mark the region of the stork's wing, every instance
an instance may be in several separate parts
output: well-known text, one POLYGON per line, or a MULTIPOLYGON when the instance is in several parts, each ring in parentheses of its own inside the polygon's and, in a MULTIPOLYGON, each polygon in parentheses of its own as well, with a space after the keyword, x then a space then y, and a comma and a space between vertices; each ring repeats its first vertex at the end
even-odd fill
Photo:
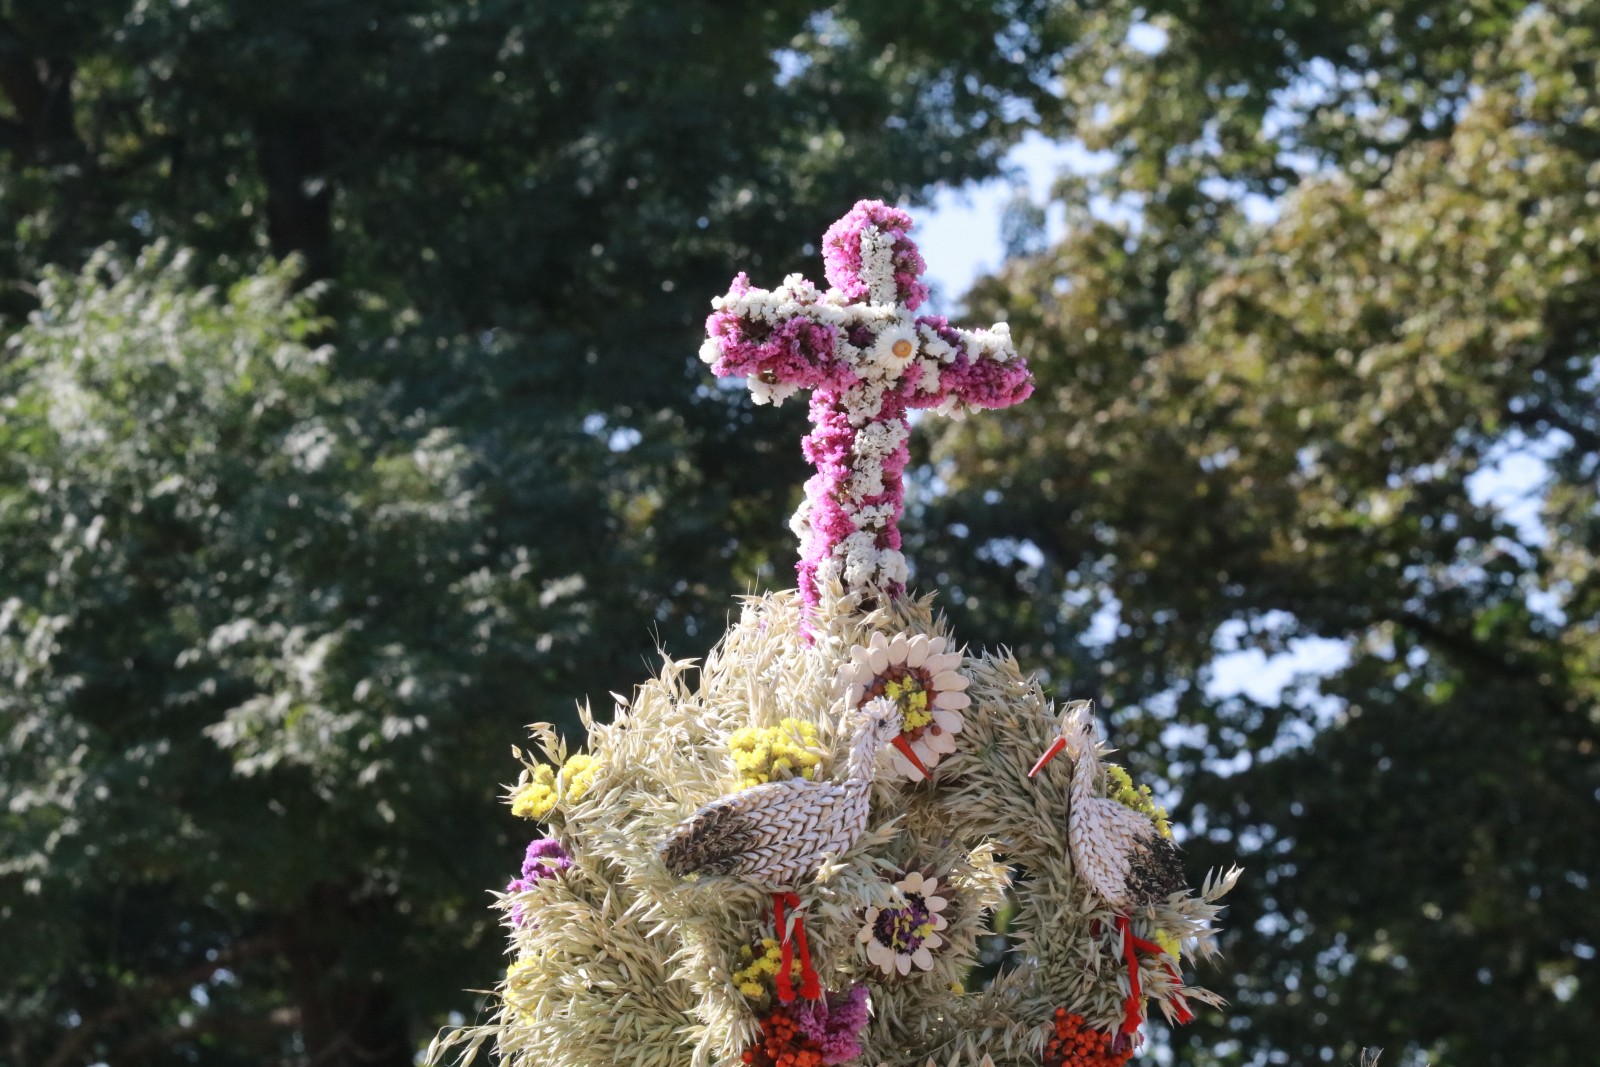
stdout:
POLYGON ((1139 842, 1130 858, 1129 891, 1137 904, 1156 904, 1187 885, 1179 849, 1174 842, 1154 832, 1139 842))
POLYGON ((1096 893, 1120 910, 1152 903, 1185 886, 1184 877, 1177 847, 1159 834, 1152 819, 1108 798, 1094 798, 1074 806, 1069 817, 1069 850, 1079 875, 1087 880, 1096 893))
POLYGON ((716 874, 740 873, 741 861, 783 832, 773 824, 775 817, 784 811, 797 792, 815 787, 814 783, 799 779, 754 786, 709 803, 672 829, 657 847, 666 869, 679 876, 695 873, 716 874))

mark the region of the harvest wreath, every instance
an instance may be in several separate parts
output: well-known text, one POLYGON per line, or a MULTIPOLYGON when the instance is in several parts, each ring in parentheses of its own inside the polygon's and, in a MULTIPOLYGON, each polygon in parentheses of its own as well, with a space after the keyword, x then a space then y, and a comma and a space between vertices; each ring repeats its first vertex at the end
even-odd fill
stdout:
POLYGON ((1237 868, 1189 887, 1163 811, 1105 756, 1086 700, 1055 707, 1009 655, 967 654, 925 598, 908 597, 899 531, 911 409, 956 416, 1025 400, 1033 384, 1004 324, 970 332, 916 311, 928 296, 908 214, 864 200, 825 233, 826 292, 796 274, 770 292, 740 276, 714 304, 702 357, 717 375, 745 377, 757 403, 777 402, 808 388, 813 428, 803 447, 816 470, 792 524, 802 544, 798 590, 745 598, 738 620, 701 665, 671 660, 602 724, 583 709, 588 751, 574 754, 548 725, 532 727, 539 745, 509 797, 513 811, 546 826, 497 905, 504 912, 511 957, 490 1022, 442 1033, 428 1057, 470 1059, 487 1042, 510 1067, 733 1065, 780 1067, 978 1065, 1067 1067, 1126 1063, 1152 1005, 1172 1024, 1221 999, 1184 979, 1183 961, 1215 952, 1214 923, 1237 868), (979 989, 966 986, 996 909, 1005 908, 1008 965, 979 989))

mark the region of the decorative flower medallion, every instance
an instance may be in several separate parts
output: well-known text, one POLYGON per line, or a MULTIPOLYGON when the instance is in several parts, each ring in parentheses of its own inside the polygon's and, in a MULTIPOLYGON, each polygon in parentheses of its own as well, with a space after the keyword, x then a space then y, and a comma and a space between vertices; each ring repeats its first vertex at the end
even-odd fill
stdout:
POLYGON ((866 921, 857 938, 870 962, 889 976, 897 972, 903 976, 909 974, 913 966, 921 970, 931 970, 933 965, 932 952, 946 943, 939 932, 947 927, 947 921, 941 913, 948 903, 946 898, 936 895, 937 879, 924 877, 920 872, 911 872, 895 884, 907 902, 902 906, 868 909, 865 916, 866 921))
MULTIPOLYGON (((844 694, 848 708, 854 709, 872 698, 883 697, 895 702, 904 719, 904 737, 926 767, 933 768, 944 755, 956 751, 955 735, 963 729, 964 721, 961 711, 972 703, 965 691, 970 681, 957 671, 963 659, 959 652, 946 651, 948 644, 944 637, 898 634, 891 638, 877 631, 867 644, 851 648, 851 661, 840 671, 839 688, 844 694)), ((919 781, 923 777, 906 758, 890 749, 891 768, 901 777, 919 781)))

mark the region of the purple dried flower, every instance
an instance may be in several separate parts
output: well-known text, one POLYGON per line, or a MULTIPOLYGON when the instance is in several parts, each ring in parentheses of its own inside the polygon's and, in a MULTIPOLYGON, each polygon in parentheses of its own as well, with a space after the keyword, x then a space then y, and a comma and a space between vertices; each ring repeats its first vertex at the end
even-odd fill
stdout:
POLYGON ((823 1067, 832 1067, 856 1058, 862 1053, 858 1038, 868 1023, 868 991, 864 985, 856 985, 842 993, 831 993, 823 1000, 805 1003, 795 1011, 795 1019, 802 1033, 821 1049, 823 1067))
MULTIPOLYGON (((521 877, 513 879, 508 883, 506 893, 513 894, 528 890, 539 881, 556 876, 572 868, 571 858, 557 839, 546 837, 533 840, 527 848, 521 869, 521 877)), ((521 926, 525 918, 521 904, 513 904, 512 919, 514 925, 521 926)))

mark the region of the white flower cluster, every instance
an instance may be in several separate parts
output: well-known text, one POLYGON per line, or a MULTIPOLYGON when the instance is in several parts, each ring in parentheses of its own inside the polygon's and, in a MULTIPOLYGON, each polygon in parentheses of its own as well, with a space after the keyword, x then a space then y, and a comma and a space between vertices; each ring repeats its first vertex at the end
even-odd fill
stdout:
POLYGON ((860 231, 861 278, 867 284, 870 302, 879 305, 891 305, 895 303, 898 293, 894 275, 893 253, 894 237, 877 226, 870 226, 860 231))
POLYGON ((757 405, 770 404, 777 406, 800 389, 799 385, 794 383, 778 382, 770 383, 757 378, 749 379, 748 385, 753 401, 757 405))
POLYGON ((909 437, 909 427, 898 421, 869 423, 858 432, 855 443, 854 455, 856 462, 852 468, 852 474, 844 488, 852 503, 884 493, 883 464, 885 459, 895 454, 909 437))
POLYGON ((904 584, 909 575, 906 559, 899 550, 877 547, 878 532, 869 526, 850 535, 834 548, 830 557, 819 564, 818 571, 819 581, 840 581, 847 589, 859 589, 871 586, 882 587, 890 583, 904 584))

